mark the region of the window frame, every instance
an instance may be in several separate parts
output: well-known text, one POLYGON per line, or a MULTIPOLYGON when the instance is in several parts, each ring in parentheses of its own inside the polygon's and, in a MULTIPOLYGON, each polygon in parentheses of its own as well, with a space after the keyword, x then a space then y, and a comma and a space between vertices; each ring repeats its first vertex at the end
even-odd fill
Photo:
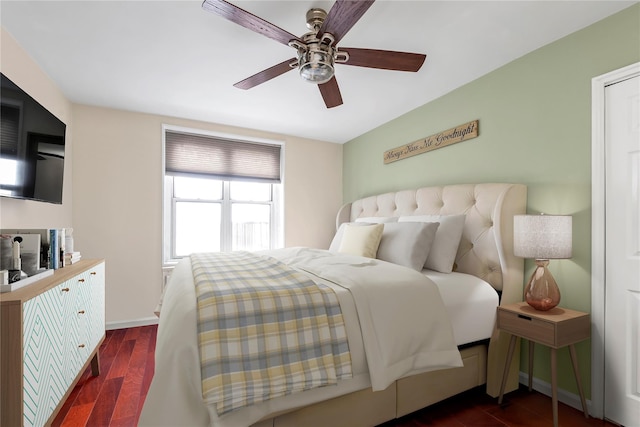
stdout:
POLYGON ((283 225, 284 217, 283 195, 284 191, 284 142, 259 138, 247 137, 240 135, 206 131, 199 129, 189 128, 163 124, 162 129, 162 181, 163 185, 162 210, 163 231, 162 236, 162 259, 163 267, 171 267, 181 260, 182 256, 177 256, 175 252, 176 248, 175 211, 176 201, 190 201, 208 203, 221 203, 221 252, 231 250, 232 241, 231 208, 234 203, 270 205, 270 249, 282 247, 284 240, 284 229, 283 225), (188 133, 217 138, 225 138, 242 142, 276 144, 281 146, 280 162, 281 168, 281 183, 269 183, 271 190, 271 201, 231 200, 230 185, 232 181, 247 181, 246 179, 210 178, 222 182, 222 199, 218 200, 184 199, 176 199, 173 194, 173 179, 167 177, 180 176, 180 174, 166 172, 165 159, 165 136, 167 131, 188 133))

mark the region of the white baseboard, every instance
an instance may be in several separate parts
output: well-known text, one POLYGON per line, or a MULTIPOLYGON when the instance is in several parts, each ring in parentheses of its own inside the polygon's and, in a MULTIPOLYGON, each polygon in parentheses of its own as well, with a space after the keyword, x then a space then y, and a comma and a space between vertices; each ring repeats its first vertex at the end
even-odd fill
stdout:
POLYGON ((127 328, 143 326, 154 325, 158 324, 158 317, 155 316, 139 319, 127 321, 107 322, 106 325, 106 330, 111 330, 127 328))
MULTIPOLYGON (((582 412, 583 410, 579 395, 574 394, 562 389, 558 389, 558 401, 576 409, 582 412)), ((537 391, 550 397, 552 394, 552 389, 551 384, 534 377, 532 383, 532 388, 537 391)), ((519 380, 521 384, 528 386, 528 373, 523 372, 519 372, 519 380)), ((588 413, 592 416, 591 405, 591 400, 586 399, 588 413)))

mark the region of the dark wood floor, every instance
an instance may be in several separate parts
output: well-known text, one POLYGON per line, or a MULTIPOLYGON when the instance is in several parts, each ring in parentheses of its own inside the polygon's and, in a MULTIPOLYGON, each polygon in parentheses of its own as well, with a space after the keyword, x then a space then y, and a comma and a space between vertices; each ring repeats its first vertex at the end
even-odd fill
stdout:
MULTIPOLYGON (((553 426, 551 398, 535 391, 529 392, 526 386, 521 385, 520 389, 506 395, 502 405, 497 405, 497 398, 492 398, 485 393, 483 386, 461 394, 402 418, 385 423, 381 427, 421 427, 425 426, 444 427, 482 426, 487 427, 524 426, 553 426)), ((582 412, 559 402, 558 410, 559 426, 564 427, 580 427, 603 426, 613 427, 615 425, 604 421, 592 418, 587 419, 582 412)))
MULTIPOLYGON (((141 327, 108 331, 106 338, 100 349, 101 375, 93 378, 87 369, 51 426, 97 427, 102 426, 136 426, 154 371, 154 355, 157 326, 141 327)), ((534 391, 530 393, 524 388, 506 395, 503 405, 498 405, 497 400, 486 395, 480 387, 402 418, 385 423, 381 427, 468 426, 502 427, 507 426, 552 426, 551 398, 534 391)), ((564 427, 593 426, 614 426, 612 424, 591 418, 587 420, 581 412, 559 402, 559 424, 564 427)))
POLYGON ((96 377, 91 376, 90 368, 85 372, 54 421, 52 427, 63 426, 86 427, 111 426, 136 426, 154 371, 155 364, 154 359, 157 325, 108 331, 99 351, 101 374, 96 377))

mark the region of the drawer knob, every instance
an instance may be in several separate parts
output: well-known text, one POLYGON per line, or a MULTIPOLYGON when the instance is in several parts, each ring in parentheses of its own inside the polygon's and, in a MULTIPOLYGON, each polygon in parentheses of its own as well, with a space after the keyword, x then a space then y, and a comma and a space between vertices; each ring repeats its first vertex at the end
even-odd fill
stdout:
POLYGON ((85 279, 81 278, 78 280, 78 281, 82 283, 83 282, 85 282, 85 279))
POLYGON ((70 288, 66 287, 68 288, 62 288, 61 291, 64 292, 69 292, 70 290, 70 288))
POLYGON ((77 312, 79 313, 77 314, 85 314, 85 310, 81 310, 77 312))
POLYGON ((78 348, 84 348, 85 346, 85 344, 82 344, 78 345, 78 348))
POLYGON ((94 271, 90 273, 90 275, 94 275, 98 274, 94 271))

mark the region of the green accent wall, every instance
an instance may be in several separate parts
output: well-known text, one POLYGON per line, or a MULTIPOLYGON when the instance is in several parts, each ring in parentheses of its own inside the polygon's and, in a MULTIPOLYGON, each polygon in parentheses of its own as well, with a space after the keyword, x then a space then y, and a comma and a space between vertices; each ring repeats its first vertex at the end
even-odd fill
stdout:
MULTIPOLYGON (((522 183, 528 185, 528 213, 573 214, 573 259, 551 261, 550 268, 560 287, 563 307, 590 312, 591 303, 591 78, 640 61, 640 5, 636 4, 612 16, 530 53, 474 81, 346 143, 343 149, 343 192, 345 202, 389 191, 445 184, 490 182, 522 183), (476 119, 479 119, 479 137, 389 164, 383 165, 383 152, 476 119)), ((578 394, 567 348, 558 354, 559 388, 578 394)), ((590 397, 591 358, 590 340, 576 345, 585 394, 590 397)), ((533 376, 550 383, 550 357, 547 347, 536 346, 533 376)), ((527 372, 527 347, 524 343, 520 371, 527 372)), ((533 263, 527 259, 525 274, 527 278, 533 271, 533 263)))

